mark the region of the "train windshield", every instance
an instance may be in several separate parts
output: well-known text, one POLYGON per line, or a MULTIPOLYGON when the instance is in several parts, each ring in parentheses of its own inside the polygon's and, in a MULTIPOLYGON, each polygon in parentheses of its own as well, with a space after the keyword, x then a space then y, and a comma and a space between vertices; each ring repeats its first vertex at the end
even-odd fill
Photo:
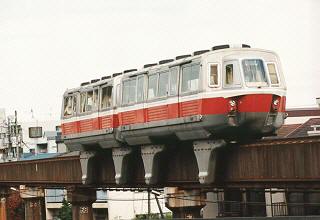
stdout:
POLYGON ((242 61, 242 65, 244 76, 245 81, 247 86, 268 86, 268 83, 265 70, 264 68, 263 61, 260 59, 246 59, 242 61))

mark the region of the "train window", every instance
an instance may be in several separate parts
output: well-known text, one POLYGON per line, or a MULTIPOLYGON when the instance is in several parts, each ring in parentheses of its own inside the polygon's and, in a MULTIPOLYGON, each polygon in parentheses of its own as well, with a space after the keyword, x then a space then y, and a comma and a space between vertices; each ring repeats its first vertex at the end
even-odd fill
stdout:
POLYGON ((268 63, 267 65, 270 78, 271 82, 272 85, 276 85, 279 84, 278 76, 277 73, 276 68, 274 63, 268 63))
POLYGON ((99 109, 98 108, 99 102, 99 97, 98 93, 99 95, 98 91, 99 93, 98 89, 94 89, 96 90, 93 90, 93 103, 92 107, 93 105, 92 109, 95 110, 99 109))
POLYGON ((226 65, 226 80, 225 80, 227 85, 232 85, 233 83, 233 64, 230 64, 226 65))
POLYGON ((85 93, 81 93, 80 96, 80 113, 81 113, 85 112, 85 108, 86 98, 86 93, 84 92, 85 93))
POLYGON ((75 97, 71 96, 68 96, 64 98, 64 116, 69 116, 73 115, 74 111, 73 103, 74 101, 72 100, 75 100, 75 97))
POLYGON ((181 91, 182 93, 186 92, 190 92, 198 90, 199 84, 199 79, 200 65, 198 64, 194 65, 190 65, 182 67, 181 82, 181 91))
POLYGON ((218 65, 216 64, 210 64, 210 68, 209 72, 210 74, 210 78, 209 85, 212 86, 218 86, 219 82, 218 79, 219 81, 218 76, 218 65))
POLYGON ((101 106, 100 106, 102 110, 105 109, 110 108, 111 106, 111 100, 112 90, 112 86, 106 86, 101 89, 101 106))
POLYGON ((148 100, 152 99, 157 96, 157 86, 158 74, 152 74, 154 75, 149 75, 148 80, 148 100))
POLYGON ((137 79, 137 102, 141 102, 144 101, 144 76, 142 75, 140 76, 138 76, 137 79))
POLYGON ((120 106, 120 97, 121 99, 120 92, 120 85, 119 83, 116 87, 116 106, 120 106))
POLYGON ((123 89, 122 104, 130 104, 135 103, 136 99, 136 78, 132 78, 134 79, 127 80, 123 82, 123 89))
POLYGON ((171 97, 173 95, 177 95, 178 91, 178 68, 174 67, 176 68, 171 68, 170 71, 170 93, 171 97))
POLYGON ((163 97, 168 95, 169 87, 169 71, 164 71, 166 72, 162 72, 159 74, 159 78, 158 83, 159 83, 158 88, 158 92, 157 96, 159 97, 163 97))
POLYGON ((241 84, 240 72, 239 67, 238 61, 228 61, 224 63, 224 84, 227 88, 228 87, 240 86, 241 84))
POLYGON ((93 105, 94 99, 93 91, 88 91, 87 94, 86 102, 85 107, 85 112, 91 111, 93 109, 93 105))
POLYGON ((256 85, 263 86, 268 86, 267 79, 263 63, 263 61, 259 59, 246 59, 242 61, 242 65, 244 74, 244 78, 246 83, 246 85, 251 86, 258 86, 256 85))
POLYGON ((80 113, 88 112, 93 110, 97 109, 98 103, 98 90, 96 89, 97 90, 93 90, 86 92, 82 92, 80 95, 80 113))

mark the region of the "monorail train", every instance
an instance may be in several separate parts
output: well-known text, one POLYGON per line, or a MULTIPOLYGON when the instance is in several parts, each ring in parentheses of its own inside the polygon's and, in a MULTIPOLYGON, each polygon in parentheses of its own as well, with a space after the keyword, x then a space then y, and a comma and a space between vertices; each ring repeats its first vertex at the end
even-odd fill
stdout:
POLYGON ((273 51, 251 48, 247 45, 243 44, 238 46, 222 45, 214 47, 210 50, 197 51, 190 55, 182 55, 172 59, 162 60, 158 63, 144 65, 141 70, 131 69, 82 84, 77 88, 67 90, 64 94, 62 108, 62 137, 70 150, 88 149, 97 147, 104 148, 111 148, 120 146, 143 145, 181 141, 189 141, 222 138, 228 140, 236 140, 245 137, 257 137, 272 135, 283 124, 285 116, 285 101, 286 87, 279 58, 273 51))

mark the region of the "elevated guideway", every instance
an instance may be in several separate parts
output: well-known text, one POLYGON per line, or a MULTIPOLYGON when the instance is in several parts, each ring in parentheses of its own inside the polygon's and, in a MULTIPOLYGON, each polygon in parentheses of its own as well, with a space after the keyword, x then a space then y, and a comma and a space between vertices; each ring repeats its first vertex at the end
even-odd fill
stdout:
MULTIPOLYGON (((187 144, 181 144, 177 146, 169 146, 152 162, 153 170, 146 166, 149 173, 148 178, 144 166, 143 155, 139 149, 132 150, 127 158, 123 158, 121 171, 119 167, 115 168, 116 160, 111 150, 83 155, 78 152, 47 159, 0 163, 0 185, 4 186, 23 185, 48 187, 65 186, 112 187, 126 188, 143 187, 141 188, 176 186, 188 188, 223 188, 230 187, 263 188, 273 187, 284 188, 296 187, 301 188, 320 188, 320 136, 300 138, 263 140, 252 143, 239 145, 235 144, 224 146, 215 150, 216 168, 211 181, 200 183, 199 178, 202 172, 209 172, 199 170, 199 163, 195 155, 193 147, 187 144), (122 181, 116 183, 116 175, 121 175, 122 181), (152 175, 153 182, 148 181, 152 175)), ((212 155, 208 160, 213 160, 212 155)))

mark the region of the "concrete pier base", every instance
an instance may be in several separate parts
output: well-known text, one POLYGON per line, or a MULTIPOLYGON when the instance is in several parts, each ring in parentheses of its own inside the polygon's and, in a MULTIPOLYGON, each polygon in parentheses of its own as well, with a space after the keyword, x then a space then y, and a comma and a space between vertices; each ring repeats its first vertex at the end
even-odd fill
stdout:
POLYGON ((169 187, 165 188, 165 194, 167 198, 166 201, 166 207, 172 211, 173 213, 173 218, 202 218, 201 210, 205 205, 205 194, 203 193, 199 190, 183 190, 179 189, 176 187, 169 187))
POLYGON ((68 190, 68 200, 72 205, 72 219, 75 220, 93 220, 93 212, 92 205, 96 200, 96 190, 92 189, 80 188, 76 188, 78 189, 74 189, 68 190))

